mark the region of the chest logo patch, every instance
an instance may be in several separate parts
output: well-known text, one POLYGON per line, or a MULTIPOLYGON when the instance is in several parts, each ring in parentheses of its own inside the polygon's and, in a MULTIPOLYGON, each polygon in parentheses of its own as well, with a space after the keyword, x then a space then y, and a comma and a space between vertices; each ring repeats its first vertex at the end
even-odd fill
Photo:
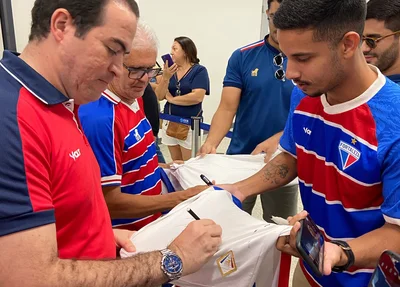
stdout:
POLYGON ((217 261, 216 261, 219 268, 220 272, 223 277, 225 277, 234 272, 237 271, 237 266, 235 260, 233 251, 231 250, 217 259, 217 261))
POLYGON ((80 149, 77 149, 77 150, 70 153, 69 156, 75 161, 79 158, 81 154, 80 149))
POLYGON ((257 77, 258 75, 258 73, 259 69, 257 68, 253 70, 252 69, 251 76, 253 77, 257 77))
POLYGON ((342 170, 345 170, 354 164, 360 159, 361 153, 361 152, 354 147, 342 141, 340 141, 339 146, 339 151, 341 159, 342 165, 342 170))
POLYGON ((139 133, 137 129, 135 129, 134 135, 137 141, 140 141, 142 138, 139 133))

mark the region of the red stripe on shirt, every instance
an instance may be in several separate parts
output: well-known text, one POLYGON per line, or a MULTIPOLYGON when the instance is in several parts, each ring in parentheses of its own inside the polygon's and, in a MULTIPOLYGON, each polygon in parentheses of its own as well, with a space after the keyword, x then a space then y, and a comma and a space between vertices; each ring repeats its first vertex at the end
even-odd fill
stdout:
POLYGON ((373 207, 379 207, 383 203, 382 190, 382 185, 378 184, 373 186, 362 186, 339 173, 335 167, 325 165, 324 161, 316 158, 315 155, 305 153, 302 149, 297 149, 297 155, 298 177, 306 183, 313 183, 312 189, 325 195, 327 201, 340 201, 345 208, 363 209, 373 207))
POLYGON ((261 46, 262 46, 264 45, 264 41, 261 41, 261 42, 253 44, 243 48, 240 50, 241 52, 254 48, 261 46))
POLYGON ((374 120, 373 116, 368 105, 364 104, 356 108, 346 112, 340 114, 340 118, 336 115, 332 115, 325 113, 320 97, 305 97, 298 106, 296 110, 318 115, 318 114, 322 116, 325 120, 342 126, 349 131, 357 135, 357 137, 361 138, 373 146, 377 146, 378 144, 376 133, 376 124, 374 120))

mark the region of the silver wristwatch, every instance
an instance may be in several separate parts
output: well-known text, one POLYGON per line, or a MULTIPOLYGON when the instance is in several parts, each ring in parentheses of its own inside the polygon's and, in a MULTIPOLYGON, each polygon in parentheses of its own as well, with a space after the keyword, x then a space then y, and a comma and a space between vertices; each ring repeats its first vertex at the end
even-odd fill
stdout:
POLYGON ((169 249, 164 249, 160 251, 162 255, 161 263, 160 268, 161 266, 161 269, 167 277, 169 281, 171 281, 178 280, 182 275, 183 267, 183 263, 180 257, 175 253, 169 249))

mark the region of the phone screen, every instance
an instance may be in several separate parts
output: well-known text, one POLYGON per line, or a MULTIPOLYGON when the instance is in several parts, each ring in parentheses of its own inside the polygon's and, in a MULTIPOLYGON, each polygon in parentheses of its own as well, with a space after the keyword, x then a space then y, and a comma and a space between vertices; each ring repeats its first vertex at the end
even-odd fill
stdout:
POLYGON ((303 258, 310 266, 317 275, 322 276, 324 243, 324 238, 317 226, 312 220, 309 214, 302 222, 302 227, 300 231, 300 237, 297 243, 297 247, 303 258))
POLYGON ((400 256, 394 253, 389 251, 385 251, 381 256, 378 265, 375 270, 372 276, 371 280, 369 284, 370 287, 400 287, 400 273, 399 275, 400 267, 400 256))

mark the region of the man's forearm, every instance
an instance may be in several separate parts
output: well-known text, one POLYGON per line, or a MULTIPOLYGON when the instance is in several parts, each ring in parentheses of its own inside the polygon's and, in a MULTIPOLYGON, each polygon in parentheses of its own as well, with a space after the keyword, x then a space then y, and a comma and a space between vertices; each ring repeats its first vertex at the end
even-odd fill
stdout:
POLYGON ((297 175, 296 159, 288 153, 282 152, 277 156, 265 165, 259 172, 248 178, 235 184, 235 185, 246 198, 252 195, 258 194, 278 188, 285 185, 295 179, 297 175))
POLYGON ((217 110, 217 111, 214 115, 211 124, 211 128, 209 134, 208 134, 206 142, 212 145, 216 148, 218 147, 218 146, 229 130, 232 124, 234 116, 235 116, 235 112, 226 110, 217 110))
MULTIPOLYGON (((359 267, 369 268, 374 268, 377 264, 379 258, 383 251, 388 250, 398 253, 400 253, 400 226, 395 225, 387 223, 384 226, 355 239, 348 241, 348 243, 352 249, 355 257, 355 265, 359 267)), ((342 265, 346 264, 345 261, 342 265)))
POLYGON ((126 194, 121 192, 119 187, 112 187, 111 189, 106 187, 103 190, 105 198, 111 217, 112 218, 132 218, 148 216, 160 212, 171 209, 184 200, 188 198, 185 192, 176 192, 163 195, 157 195, 151 196, 126 194))
POLYGON ((71 287, 90 286, 102 286, 107 287, 112 286, 116 287, 123 286, 135 286, 140 287, 161 285, 167 281, 166 277, 159 266, 161 261, 162 256, 160 252, 156 251, 154 252, 140 254, 134 257, 122 260, 108 261, 86 261, 58 260, 52 268, 51 277, 45 282, 40 283, 40 286, 58 286, 62 287, 67 286, 71 287))

